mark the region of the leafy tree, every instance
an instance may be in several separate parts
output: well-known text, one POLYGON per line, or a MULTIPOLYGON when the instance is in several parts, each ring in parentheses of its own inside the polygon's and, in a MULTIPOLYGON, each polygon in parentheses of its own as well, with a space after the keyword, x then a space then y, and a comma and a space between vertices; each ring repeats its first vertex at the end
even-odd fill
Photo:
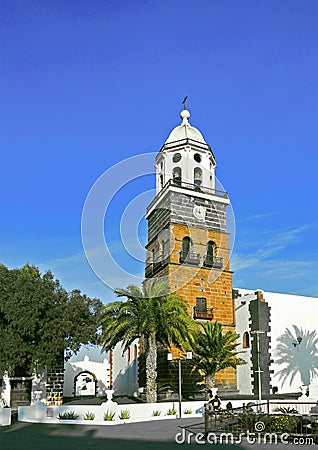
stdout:
POLYGON ((38 268, 27 264, 20 269, 9 270, 5 265, 0 264, 0 372, 8 371, 10 375, 24 375, 38 372, 44 368, 49 368, 61 362, 65 351, 66 359, 75 351, 77 351, 82 343, 96 342, 99 313, 102 305, 99 300, 90 298, 76 290, 69 293, 65 291, 49 271, 41 274, 38 268))
POLYGON ((239 335, 231 331, 223 333, 221 323, 203 322, 198 325, 201 327, 201 332, 199 332, 193 346, 193 359, 189 361, 193 366, 203 374, 205 378, 206 396, 208 399, 208 391, 215 386, 215 376, 218 371, 231 367, 234 368, 238 365, 246 363, 242 359, 238 358, 236 350, 237 342, 239 335))
POLYGON ((141 338, 144 346, 146 373, 146 394, 147 402, 156 402, 157 398, 157 345, 161 344, 169 349, 173 343, 178 349, 192 341, 195 323, 188 313, 186 304, 182 298, 175 294, 167 294, 167 283, 143 283, 142 288, 131 284, 125 289, 116 289, 115 292, 118 297, 126 297, 126 302, 116 301, 105 306, 103 312, 101 340, 105 349, 110 350, 121 341, 124 352, 136 338, 141 338))

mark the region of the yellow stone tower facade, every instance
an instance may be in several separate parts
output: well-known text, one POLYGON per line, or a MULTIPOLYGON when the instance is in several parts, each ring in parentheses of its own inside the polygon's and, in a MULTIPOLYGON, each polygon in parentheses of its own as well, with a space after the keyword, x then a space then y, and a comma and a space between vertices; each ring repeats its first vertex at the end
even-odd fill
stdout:
MULTIPOLYGON (((157 156, 155 161, 156 173, 156 196, 147 209, 148 237, 145 275, 147 279, 154 278, 167 281, 170 291, 178 293, 187 302, 189 314, 198 321, 218 321, 227 330, 235 331, 235 319, 234 302, 232 296, 232 273, 230 269, 230 252, 226 210, 229 204, 228 193, 216 189, 215 171, 216 161, 211 149, 198 129, 189 124, 190 113, 185 108, 180 115, 183 123, 173 129, 157 156)), ((222 390, 236 390, 236 373, 234 369, 227 369, 217 373, 216 382, 222 390)))

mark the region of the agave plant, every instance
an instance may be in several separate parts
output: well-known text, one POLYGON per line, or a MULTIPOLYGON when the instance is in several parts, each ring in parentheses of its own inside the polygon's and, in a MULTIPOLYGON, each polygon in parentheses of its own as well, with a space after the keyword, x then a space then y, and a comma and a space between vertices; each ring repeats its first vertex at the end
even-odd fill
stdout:
POLYGON ((167 412, 167 415, 176 415, 177 413, 176 409, 174 408, 169 408, 167 412))
POLYGON ((110 411, 111 410, 107 410, 104 414, 103 419, 104 417, 104 421, 113 421, 115 416, 115 413, 110 411))
POLYGON ((279 407, 275 409, 275 411, 280 412, 283 414, 298 414, 298 413, 297 409, 289 407, 279 407))
POLYGON ((124 409, 126 410, 122 410, 119 416, 119 418, 123 420, 125 419, 129 419, 130 417, 130 413, 128 409, 124 409))
POLYGON ((84 420, 94 420, 95 418, 95 414, 91 412, 88 412, 83 416, 84 420))
POLYGON ((74 412, 76 411, 67 411, 69 412, 61 413, 58 415, 58 419, 63 420, 74 420, 78 419, 79 415, 74 412))

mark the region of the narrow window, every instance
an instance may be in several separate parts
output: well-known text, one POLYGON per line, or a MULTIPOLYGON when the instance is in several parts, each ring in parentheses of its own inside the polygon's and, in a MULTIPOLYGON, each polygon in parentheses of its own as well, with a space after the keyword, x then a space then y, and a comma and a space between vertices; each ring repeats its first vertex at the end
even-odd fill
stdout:
POLYGON ((182 177, 181 172, 181 168, 179 167, 175 167, 173 170, 173 183, 178 186, 181 186, 182 177))
POLYGON ((198 167, 197 166, 194 170, 194 183, 195 187, 200 187, 202 183, 202 169, 198 167))
POLYGON ((163 185, 163 176, 161 173, 160 178, 160 186, 162 189, 163 185))
POLYGON ((214 251, 215 247, 215 243, 213 241, 209 241, 207 244, 206 249, 206 254, 207 258, 211 260, 212 263, 213 261, 214 251))
POLYGON ((249 348, 250 346, 250 341, 249 334, 248 332, 244 332, 243 337, 243 348, 249 348))
POLYGON ((128 347, 127 352, 127 360, 129 364, 131 358, 131 354, 130 347, 128 347))
POLYGON ((204 265, 208 267, 212 267, 214 265, 215 261, 215 244, 213 241, 209 241, 207 244, 206 249, 206 254, 204 258, 204 265))
POLYGON ((192 241, 191 241, 190 237, 187 236, 183 238, 182 243, 182 248, 180 254, 180 262, 181 264, 184 262, 190 263, 191 257, 190 251, 191 249, 192 241))
POLYGON ((190 237, 187 236, 183 238, 182 243, 182 252, 185 259, 187 255, 188 255, 190 251, 191 241, 190 237))

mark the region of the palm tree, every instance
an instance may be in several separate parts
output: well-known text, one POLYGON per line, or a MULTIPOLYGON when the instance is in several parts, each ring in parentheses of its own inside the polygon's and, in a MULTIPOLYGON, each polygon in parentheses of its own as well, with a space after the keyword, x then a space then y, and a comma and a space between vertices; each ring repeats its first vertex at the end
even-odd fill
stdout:
POLYGON ((126 297, 126 302, 116 301, 106 305, 103 311, 101 341, 106 350, 113 349, 117 343, 122 342, 123 352, 127 349, 136 338, 142 338, 146 359, 146 394, 147 402, 156 402, 157 398, 157 345, 161 344, 168 348, 173 344, 181 350, 185 344, 190 345, 193 341, 195 322, 188 314, 186 303, 179 295, 167 293, 167 283, 144 282, 141 288, 132 284, 125 289, 118 289, 114 291, 118 297, 126 297))
POLYGON ((237 366, 245 363, 242 359, 238 358, 235 349, 237 345, 236 341, 240 335, 228 330, 224 335, 222 331, 222 325, 217 322, 202 322, 200 324, 201 328, 201 332, 199 332, 193 347, 193 353, 194 355, 191 363, 205 378, 206 398, 208 399, 208 391, 215 386, 215 377, 216 373, 223 369, 231 367, 234 368, 237 366))

